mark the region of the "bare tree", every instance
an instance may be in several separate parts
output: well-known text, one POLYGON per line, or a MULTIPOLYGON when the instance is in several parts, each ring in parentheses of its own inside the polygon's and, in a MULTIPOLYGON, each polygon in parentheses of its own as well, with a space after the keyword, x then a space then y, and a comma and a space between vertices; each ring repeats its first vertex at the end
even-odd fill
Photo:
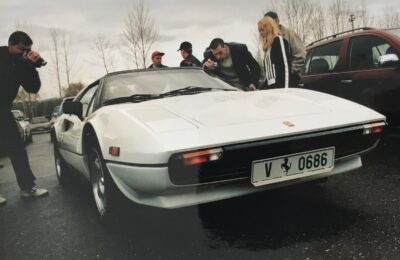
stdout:
POLYGON ((400 27, 400 17, 399 12, 394 11, 392 8, 389 7, 385 9, 384 12, 383 18, 381 18, 378 22, 379 27, 384 28, 393 28, 400 27))
POLYGON ((64 59, 65 71, 67 83, 67 87, 69 88, 71 80, 70 81, 70 76, 72 68, 72 63, 70 63, 70 49, 71 41, 70 34, 69 34, 64 30, 62 30, 60 35, 62 48, 62 54, 64 59))
POLYGON ((55 65, 56 75, 59 91, 59 96, 62 97, 62 90, 60 74, 60 54, 61 30, 55 28, 51 28, 50 31, 51 42, 52 50, 52 58, 55 65))
POLYGON ((389 6, 385 11, 382 19, 377 19, 370 14, 366 0, 357 0, 352 2, 344 0, 333 0, 330 4, 324 5, 317 0, 270 0, 263 12, 272 11, 277 12, 282 23, 295 31, 301 38, 305 42, 317 40, 326 36, 342 32, 352 28, 365 27, 370 27, 377 23, 380 27, 389 28, 400 27, 400 13, 395 11, 389 6))
POLYGON ((106 38, 102 33, 98 34, 94 42, 97 53, 98 58, 100 58, 106 73, 110 73, 110 69, 113 69, 113 58, 112 56, 113 46, 109 39, 108 41, 106 38))
POLYGON ((282 9, 287 19, 287 26, 295 31, 299 35, 300 39, 304 42, 309 38, 310 34, 310 28, 312 25, 310 22, 311 17, 313 17, 314 9, 314 4, 309 0, 285 0, 281 2, 282 4, 282 9))
POLYGON ((351 29, 352 26, 350 21, 349 20, 351 15, 355 16, 356 11, 355 10, 351 8, 350 4, 344 0, 335 0, 329 7, 329 11, 327 17, 328 18, 328 22, 331 34, 335 34, 341 32, 351 29))
POLYGON ((67 97, 76 96, 79 92, 79 91, 83 89, 85 85, 81 82, 74 82, 76 83, 71 83, 68 87, 63 90, 64 92, 64 96, 67 97))
POLYGON ((148 7, 143 0, 134 0, 133 6, 128 13, 125 23, 125 29, 123 33, 125 37, 129 44, 128 45, 129 51, 133 57, 133 61, 137 68, 146 68, 146 59, 151 48, 158 38, 158 31, 155 25, 154 19, 149 15, 148 7))
POLYGON ((314 11, 311 17, 310 18, 310 32, 311 34, 309 40, 311 41, 309 42, 314 41, 320 39, 326 36, 327 36, 327 32, 326 27, 327 26, 326 21, 326 13, 324 9, 325 8, 322 8, 321 4, 317 3, 314 7, 314 11))
POLYGON ((368 8, 366 3, 365 0, 362 0, 361 3, 360 10, 359 8, 358 14, 359 18, 357 23, 356 23, 358 27, 367 27, 372 26, 374 22, 374 18, 369 14, 368 8))
POLYGON ((315 24, 312 24, 313 18, 316 14, 315 5, 312 0, 287 0, 279 1, 273 0, 268 2, 267 8, 264 10, 269 11, 274 11, 278 13, 281 23, 294 31, 300 38, 304 42, 313 38, 312 28, 315 24))

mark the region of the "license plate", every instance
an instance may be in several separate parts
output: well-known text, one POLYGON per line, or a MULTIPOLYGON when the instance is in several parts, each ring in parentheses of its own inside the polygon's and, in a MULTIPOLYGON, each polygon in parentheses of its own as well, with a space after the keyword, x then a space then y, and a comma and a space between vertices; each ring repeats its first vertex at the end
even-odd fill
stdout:
POLYGON ((259 186, 273 183, 282 182, 288 180, 319 174, 331 171, 334 167, 334 160, 335 148, 332 147, 322 149, 304 152, 256 161, 252 163, 251 181, 254 186, 259 186))

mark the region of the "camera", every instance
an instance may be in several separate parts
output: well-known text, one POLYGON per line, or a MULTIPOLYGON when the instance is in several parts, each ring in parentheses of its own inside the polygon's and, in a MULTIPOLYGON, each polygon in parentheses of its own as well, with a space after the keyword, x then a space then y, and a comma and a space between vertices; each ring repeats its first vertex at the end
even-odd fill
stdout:
POLYGON ((47 63, 48 62, 41 57, 40 57, 34 62, 34 66, 37 68, 39 68, 46 65, 47 63))

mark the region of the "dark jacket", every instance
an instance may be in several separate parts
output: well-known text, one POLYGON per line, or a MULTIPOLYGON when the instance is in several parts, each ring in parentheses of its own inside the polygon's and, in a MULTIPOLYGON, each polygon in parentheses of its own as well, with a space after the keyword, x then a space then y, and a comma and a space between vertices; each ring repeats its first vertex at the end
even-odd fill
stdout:
MULTIPOLYGON (((246 44, 232 43, 224 43, 228 45, 234 68, 242 84, 247 87, 251 84, 258 86, 260 77, 260 67, 259 65, 252 55, 248 50, 246 44)), ((207 49, 204 54, 204 59, 203 63, 209 59, 214 60, 212 61, 218 62, 214 55, 212 53, 210 49, 207 49)), ((211 74, 215 74, 223 79, 223 76, 217 66, 214 70, 210 71, 206 71, 211 74)))
POLYGON ((40 90, 41 82, 38 73, 35 68, 33 64, 29 61, 21 60, 23 59, 18 60, 14 59, 10 53, 7 46, 2 46, 0 49, 0 113, 4 115, 4 113, 8 114, 11 110, 12 104, 18 93, 19 87, 22 85, 25 90, 29 93, 36 93, 40 90))
POLYGON ((161 64, 159 67, 155 67, 154 64, 152 64, 147 68, 150 69, 155 69, 162 68, 166 68, 169 67, 161 64))
POLYGON ((190 66, 197 67, 201 67, 202 64, 201 63, 194 55, 190 54, 190 55, 185 58, 187 59, 182 60, 180 64, 180 67, 185 67, 190 66))

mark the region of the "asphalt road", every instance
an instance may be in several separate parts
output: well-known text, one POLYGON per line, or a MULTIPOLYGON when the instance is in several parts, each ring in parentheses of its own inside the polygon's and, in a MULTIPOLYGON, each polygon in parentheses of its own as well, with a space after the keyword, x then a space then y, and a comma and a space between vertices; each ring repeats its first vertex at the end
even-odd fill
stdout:
POLYGON ((0 157, 0 164, 6 166, 0 170, 0 193, 9 200, 6 206, 0 207, 0 260, 29 259, 400 259, 400 134, 392 133, 386 136, 376 150, 363 157, 364 167, 353 172, 333 177, 323 184, 305 184, 200 206, 171 210, 158 209, 130 204, 125 206, 124 213, 110 224, 101 223, 98 218, 88 183, 81 179, 68 187, 59 186, 54 171, 52 146, 48 134, 35 135, 33 142, 27 147, 32 167, 38 179, 37 184, 49 189, 51 195, 45 198, 23 200, 19 198, 19 191, 8 159, 0 157))

